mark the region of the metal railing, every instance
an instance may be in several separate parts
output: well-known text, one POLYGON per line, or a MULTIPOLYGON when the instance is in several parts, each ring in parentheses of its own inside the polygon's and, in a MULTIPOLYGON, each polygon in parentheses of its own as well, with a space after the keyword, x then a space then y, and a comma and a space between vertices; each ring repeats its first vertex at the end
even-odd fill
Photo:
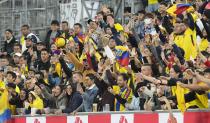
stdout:
POLYGON ((20 29, 21 25, 25 24, 29 24, 30 26, 31 31, 38 35, 43 40, 45 36, 46 32, 50 25, 51 20, 56 19, 60 20, 59 19, 59 1, 57 0, 9 0, 0 4, 0 42, 1 40, 0 49, 2 46, 3 37, 5 29, 12 29, 16 38, 19 39, 19 38, 21 34, 20 29))
MULTIPOLYGON (((3 39, 4 31, 9 28, 13 30, 16 38, 19 39, 20 35, 20 29, 21 25, 25 24, 29 24, 31 28, 32 32, 33 32, 39 36, 41 40, 44 40, 45 35, 47 30, 50 26, 50 22, 54 19, 60 20, 60 3, 68 3, 72 0, 6 0, 0 3, 0 48, 2 47, 2 43, 3 39)), ((124 18, 123 19, 124 7, 127 6, 126 1, 131 1, 132 13, 137 12, 138 8, 139 7, 141 2, 138 0, 82 0, 82 4, 85 8, 85 1, 89 1, 91 2, 95 1, 99 2, 99 9, 101 5, 105 4, 113 8, 114 8, 115 13, 115 17, 123 22, 124 18)), ((85 12, 86 11, 90 11, 91 8, 86 8, 85 12)), ((84 19, 80 21, 83 23, 84 19)))

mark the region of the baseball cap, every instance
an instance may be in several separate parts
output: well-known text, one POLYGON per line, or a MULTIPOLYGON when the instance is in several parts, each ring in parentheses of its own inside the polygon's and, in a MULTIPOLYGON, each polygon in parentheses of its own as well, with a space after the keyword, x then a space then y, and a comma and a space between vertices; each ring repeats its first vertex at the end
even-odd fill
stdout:
POLYGON ((29 35, 24 39, 26 40, 30 40, 34 43, 37 43, 37 37, 36 39, 35 35, 29 35))
POLYGON ((15 53, 14 56, 22 57, 21 56, 23 55, 20 53, 15 53))

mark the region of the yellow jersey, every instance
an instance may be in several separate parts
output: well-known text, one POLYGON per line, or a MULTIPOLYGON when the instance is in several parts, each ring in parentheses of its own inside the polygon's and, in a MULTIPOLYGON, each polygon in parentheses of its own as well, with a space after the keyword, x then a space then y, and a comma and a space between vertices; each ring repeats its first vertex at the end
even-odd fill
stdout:
MULTIPOLYGON (((131 103, 132 99, 132 94, 133 96, 132 89, 128 87, 122 88, 121 88, 118 86, 113 86, 113 90, 114 90, 116 94, 127 101, 127 103, 131 103)), ((125 111, 125 105, 120 103, 115 97, 114 110, 117 111, 125 111)))

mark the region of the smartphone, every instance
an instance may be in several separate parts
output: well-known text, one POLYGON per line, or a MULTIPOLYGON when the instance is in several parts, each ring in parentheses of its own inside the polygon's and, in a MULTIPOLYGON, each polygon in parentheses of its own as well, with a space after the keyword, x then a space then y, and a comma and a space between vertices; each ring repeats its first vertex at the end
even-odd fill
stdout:
POLYGON ((36 59, 37 57, 37 52, 35 51, 34 50, 33 55, 36 59))
POLYGON ((4 66, 3 70, 4 68, 4 73, 7 73, 7 66, 4 66))

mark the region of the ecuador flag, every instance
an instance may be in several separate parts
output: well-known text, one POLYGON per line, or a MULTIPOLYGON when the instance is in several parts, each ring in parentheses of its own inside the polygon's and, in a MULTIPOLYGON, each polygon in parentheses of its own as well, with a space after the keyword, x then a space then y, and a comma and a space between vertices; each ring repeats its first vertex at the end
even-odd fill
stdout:
POLYGON ((189 12, 194 10, 191 4, 174 4, 174 5, 167 9, 168 14, 172 15, 170 16, 175 16, 181 14, 186 11, 189 12))
POLYGON ((85 40, 85 35, 81 32, 74 37, 73 38, 76 43, 82 43, 83 44, 85 40))
POLYGON ((8 92, 5 88, 4 92, 3 92, 1 97, 0 98, 0 123, 1 123, 5 122, 11 118, 11 112, 9 108, 8 93, 8 92))
POLYGON ((117 46, 115 47, 116 53, 116 58, 119 64, 124 67, 128 66, 129 62, 129 52, 127 48, 128 47, 121 46, 117 46))

